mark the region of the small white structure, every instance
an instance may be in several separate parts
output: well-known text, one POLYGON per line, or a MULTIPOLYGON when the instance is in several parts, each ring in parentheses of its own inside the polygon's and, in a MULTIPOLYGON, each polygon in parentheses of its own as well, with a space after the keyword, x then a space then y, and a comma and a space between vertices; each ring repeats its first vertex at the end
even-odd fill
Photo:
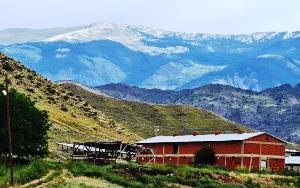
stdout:
POLYGON ((295 171, 300 172, 300 156, 287 156, 285 159, 285 165, 287 170, 291 170, 295 171))
POLYGON ((285 167, 287 170, 291 170, 295 171, 300 172, 300 151, 295 150, 291 149, 286 149, 285 152, 285 167))

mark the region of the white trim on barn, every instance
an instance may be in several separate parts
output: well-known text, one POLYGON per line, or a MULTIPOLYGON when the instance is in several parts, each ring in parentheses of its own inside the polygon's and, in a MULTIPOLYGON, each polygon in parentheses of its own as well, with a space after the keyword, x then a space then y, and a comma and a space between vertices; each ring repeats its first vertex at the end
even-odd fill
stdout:
MULTIPOLYGON (((241 133, 221 134, 216 134, 196 135, 190 135, 170 136, 158 136, 137 142, 137 144, 144 144, 163 143, 176 143, 195 142, 210 142, 229 141, 241 141, 246 140, 250 138, 264 134, 270 134, 263 132, 256 132, 252 133, 241 133)), ((285 143, 285 141, 271 135, 269 136, 271 136, 285 143)))

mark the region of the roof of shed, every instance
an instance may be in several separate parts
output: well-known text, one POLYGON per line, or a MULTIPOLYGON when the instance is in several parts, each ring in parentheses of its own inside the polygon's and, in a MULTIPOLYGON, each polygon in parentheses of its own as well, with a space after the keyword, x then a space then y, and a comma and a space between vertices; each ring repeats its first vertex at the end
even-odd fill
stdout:
MULTIPOLYGON (((256 132, 252 133, 241 133, 221 134, 216 134, 196 135, 192 135, 172 136, 158 136, 147 139, 137 142, 137 144, 142 144, 161 143, 175 143, 194 142, 210 142, 229 141, 240 141, 248 139, 259 135, 266 134, 268 134, 264 132, 256 132)), ((276 138, 284 142, 286 142, 282 140, 278 138, 276 138)), ((269 135, 273 137, 275 136, 269 135)))
POLYGON ((300 165, 300 156, 289 156, 285 158, 285 164, 287 165, 291 164, 289 165, 300 165))

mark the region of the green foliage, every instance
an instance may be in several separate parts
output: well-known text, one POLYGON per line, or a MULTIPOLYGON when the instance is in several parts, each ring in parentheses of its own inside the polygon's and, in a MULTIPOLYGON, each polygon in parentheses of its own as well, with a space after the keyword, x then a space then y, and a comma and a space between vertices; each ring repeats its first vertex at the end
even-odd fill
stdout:
MULTIPOLYGON (((32 180, 40 178, 46 174, 51 167, 52 166, 45 161, 41 160, 36 160, 24 165, 16 165, 14 168, 14 182, 18 184, 23 184, 28 182, 32 180)), ((10 178, 10 174, 8 168, 4 165, 0 164, 0 187, 4 187, 9 184, 10 178)))
POLYGON ((229 173, 222 169, 221 168, 211 167, 211 171, 208 167, 206 168, 196 168, 188 166, 157 165, 145 166, 141 166, 137 164, 129 163, 131 164, 113 164, 105 166, 96 166, 88 164, 81 162, 75 162, 73 161, 66 164, 66 168, 71 171, 73 175, 78 176, 84 176, 101 178, 113 183, 126 187, 140 188, 145 187, 177 187, 178 185, 182 185, 194 187, 239 187, 229 184, 222 183, 224 184, 219 183, 214 179, 212 178, 212 174, 216 174, 225 175, 229 173))
POLYGON ((249 188, 260 188, 261 187, 260 184, 253 182, 252 178, 247 178, 249 179, 245 182, 245 186, 249 188))
POLYGON ((194 162, 197 166, 199 164, 210 165, 214 165, 215 163, 215 152, 208 147, 205 147, 199 150, 195 153, 194 162))
POLYGON ((300 172, 299 172, 292 170, 286 170, 282 173, 287 176, 299 176, 300 178, 300 172))
MULTIPOLYGON (((15 90, 11 89, 9 93, 10 99, 10 108, 11 120, 12 134, 13 154, 18 156, 18 158, 27 159, 31 157, 43 157, 47 155, 48 151, 47 132, 50 126, 48 119, 48 115, 46 111, 42 111, 36 108, 34 102, 30 98, 23 94, 19 93, 15 90)), ((6 117, 5 112, 5 97, 2 95, 0 95, 0 135, 0 152, 4 157, 8 155, 8 142, 7 129, 5 121, 6 117)), ((0 85, 0 92, 4 89, 2 85, 0 85)))

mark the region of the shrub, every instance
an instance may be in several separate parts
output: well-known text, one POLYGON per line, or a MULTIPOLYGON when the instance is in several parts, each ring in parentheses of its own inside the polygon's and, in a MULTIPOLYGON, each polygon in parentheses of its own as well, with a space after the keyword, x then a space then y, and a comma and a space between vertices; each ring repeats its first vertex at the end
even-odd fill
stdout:
POLYGON ((10 72, 14 70, 13 69, 9 62, 4 62, 2 68, 5 70, 10 72))
POLYGON ((215 163, 215 154, 213 150, 212 151, 209 147, 205 147, 199 150, 195 153, 194 162, 197 166, 197 164, 206 165, 214 165, 215 163))
POLYGON ((56 92, 56 90, 51 87, 48 86, 46 89, 46 91, 50 94, 54 95, 56 92))
POLYGON ((32 75, 28 75, 27 77, 29 80, 33 80, 34 79, 32 75))
POLYGON ((60 109, 65 112, 69 111, 67 110, 69 109, 65 106, 61 106, 60 109))

